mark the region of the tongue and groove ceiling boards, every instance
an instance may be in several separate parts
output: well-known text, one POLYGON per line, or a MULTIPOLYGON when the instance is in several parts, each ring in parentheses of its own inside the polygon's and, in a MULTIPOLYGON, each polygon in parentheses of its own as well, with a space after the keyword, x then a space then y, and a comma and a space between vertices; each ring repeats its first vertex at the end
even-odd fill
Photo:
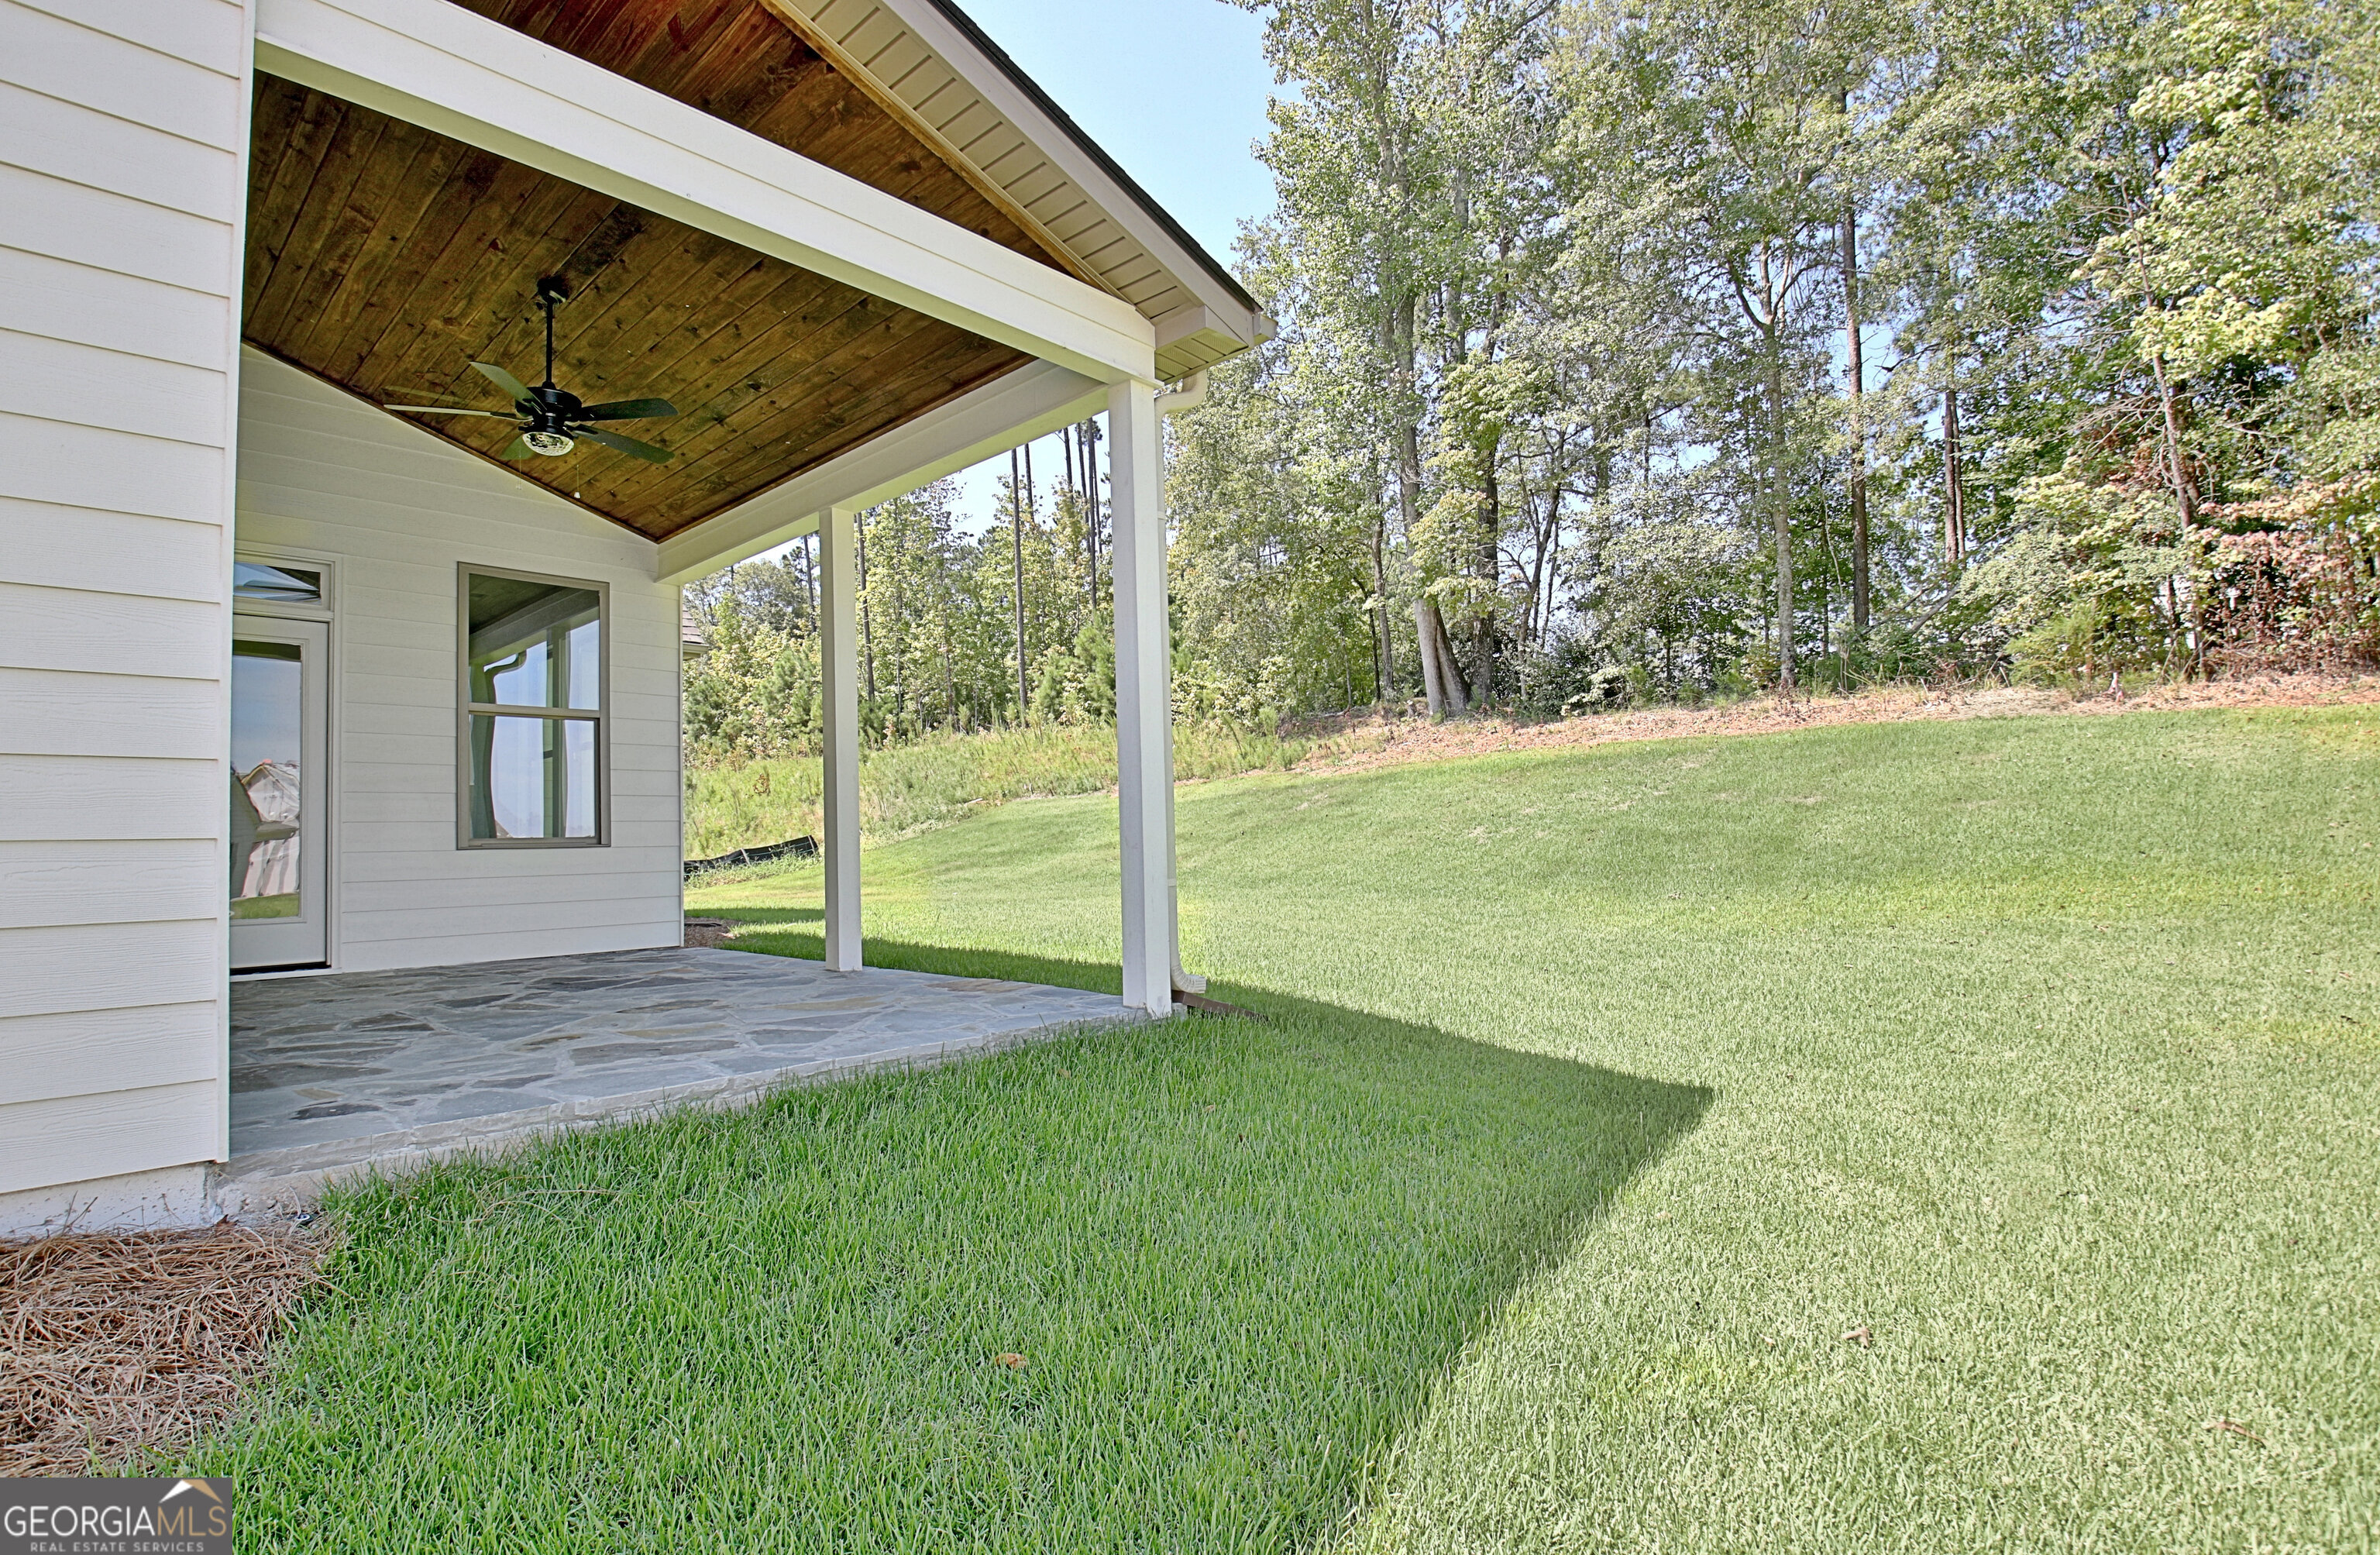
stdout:
MULTIPOLYGON (((505 408, 469 361, 492 361, 530 378, 542 348, 536 282, 560 274, 573 290, 557 318, 555 381, 588 402, 649 395, 673 400, 682 414, 635 430, 677 456, 662 466, 583 443, 563 458, 510 462, 504 467, 650 538, 662 540, 1028 363, 1020 351, 727 240, 337 97, 259 72, 242 332, 250 343, 371 401, 505 408)), ((739 127, 1128 301, 1158 325, 1160 371, 1170 378, 1245 348, 1263 323, 1242 292, 1125 182, 1097 201, 1081 186, 1115 172, 1067 125, 1039 127, 1086 177, 1075 179, 1025 138, 1007 115, 880 7, 810 7, 808 0, 458 0, 467 8, 739 127)), ((493 458, 515 435, 507 422, 416 417, 424 430, 493 458)), ((971 67, 1014 97, 1013 66, 978 55, 971 67)))

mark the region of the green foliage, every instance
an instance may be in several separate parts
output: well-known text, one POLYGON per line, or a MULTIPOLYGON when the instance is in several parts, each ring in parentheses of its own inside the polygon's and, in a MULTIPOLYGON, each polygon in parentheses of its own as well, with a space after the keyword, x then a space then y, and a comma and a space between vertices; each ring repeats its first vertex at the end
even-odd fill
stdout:
MULTIPOLYGON (((964 735, 938 731, 865 749, 859 763, 862 835, 878 842, 944 825, 988 807, 1013 800, 1103 792, 1116 784, 1115 735, 1111 725, 1050 722, 964 735)), ((822 768, 817 756, 799 756, 688 766, 686 778, 686 844, 688 857, 711 857, 743 847, 820 834, 822 823, 822 768)), ((1182 723, 1173 733, 1176 776, 1199 780, 1290 767, 1305 753, 1311 742, 1257 730, 1211 723, 1182 723)))
POLYGON ((684 680, 683 727, 690 765, 728 759, 767 759, 818 749, 823 713, 819 700, 818 650, 815 636, 798 636, 755 619, 731 593, 719 601, 708 624, 709 650, 686 667, 684 680))
MULTIPOLYGON (((2380 594, 2327 541, 2267 545, 2257 504, 2296 505, 2294 523, 2335 537, 2353 512, 2317 500, 2379 470, 2380 29, 2365 0, 2188 0, 2164 10, 2086 0, 1814 9, 1779 0, 1455 6, 1438 0, 1249 0, 1268 17, 1268 55, 1297 92, 1273 108, 1278 209, 1243 235, 1244 271, 1283 320, 1280 340, 1226 372, 1181 436, 1173 480, 1185 662, 1214 706, 1303 709, 1416 694, 1440 622, 1451 708, 1482 698, 1537 709, 1556 645, 1574 639, 1658 696, 1688 697, 1796 675, 1842 686, 1900 674, 2047 674, 2076 643, 2092 664, 2181 674, 2267 660, 2268 631, 2217 599, 2253 551, 2258 590, 2278 600, 2351 592, 2329 615, 2361 620, 2380 594), (1846 377, 1848 306, 1858 298, 1866 361, 1856 403, 1846 377), (1852 520, 1854 486, 1868 514, 1864 548, 1852 520), (1861 577, 1873 609, 1852 618, 1861 577)), ((2287 633, 2292 663, 2368 662, 2366 638, 2343 627, 2287 633)))
MULTIPOLYGON (((1241 273, 1281 320, 1279 337, 1218 369, 1205 406, 1167 423, 1177 718, 1262 729, 1286 716, 1434 694, 1437 712, 1489 703, 1551 717, 1610 669, 1640 697, 1694 699, 1786 682, 1849 689, 1881 679, 2002 674, 2070 684, 2261 667, 2343 668, 2380 658, 2380 567, 2362 530, 2380 454, 2380 28, 2367 0, 2183 0, 2161 10, 2099 0, 1997 0, 1981 7, 1805 6, 1792 1, 1245 0, 1265 16, 1267 55, 1286 82, 1262 150, 1279 203, 1241 235, 1241 273), (1854 303, 1863 376, 1848 381, 1854 303)), ((1111 717, 1102 507, 1088 425, 1072 431, 1059 478, 1013 481, 991 529, 961 536, 935 489, 866 516, 863 632, 869 737, 1111 717)), ((697 759, 780 756, 816 738, 803 657, 810 583, 799 555, 727 585, 751 633, 687 687, 697 759)))

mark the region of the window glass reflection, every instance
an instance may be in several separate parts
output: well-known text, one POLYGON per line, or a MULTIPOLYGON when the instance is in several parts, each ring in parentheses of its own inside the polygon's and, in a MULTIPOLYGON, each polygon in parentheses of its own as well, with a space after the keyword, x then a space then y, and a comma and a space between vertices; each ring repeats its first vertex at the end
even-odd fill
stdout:
POLYGON ((302 662, 297 645, 236 640, 232 666, 230 831, 230 895, 233 917, 242 919, 296 917, 301 911, 298 866, 301 839, 299 761, 302 712, 302 662))
POLYGON ((237 561, 235 566, 234 592, 238 598, 284 603, 320 603, 322 600, 322 574, 317 570, 282 566, 257 562, 237 561))
POLYGON ((470 806, 474 839, 593 839, 597 834, 596 724, 590 720, 478 714, 471 716, 470 806))
POLYGON ((601 626, 599 594, 593 589, 476 574, 468 579, 468 696, 472 704, 600 711, 601 705, 601 626))

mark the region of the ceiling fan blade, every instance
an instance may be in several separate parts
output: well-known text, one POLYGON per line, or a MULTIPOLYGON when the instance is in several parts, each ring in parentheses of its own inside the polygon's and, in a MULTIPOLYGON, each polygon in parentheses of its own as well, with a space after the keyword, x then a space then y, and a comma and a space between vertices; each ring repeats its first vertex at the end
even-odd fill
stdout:
POLYGON ((582 427, 575 424, 569 429, 573 436, 585 438, 618 451, 655 463, 667 462, 674 457, 674 453, 638 440, 593 427, 582 427))
POLYGON ((451 415, 511 419, 509 415, 472 408, 461 407, 389 404, 382 407, 391 410, 417 414, 451 415))
POLYGON ((516 403, 530 399, 529 391, 521 382, 501 367, 483 362, 474 361, 471 366, 507 395, 516 403))
POLYGON ((660 398, 644 398, 608 403, 584 407, 572 416, 573 421, 588 421, 674 417, 679 413, 672 402, 660 398))
POLYGON ((528 445, 525 438, 516 436, 513 441, 503 452, 502 456, 507 459, 520 459, 531 456, 534 452, 528 445))

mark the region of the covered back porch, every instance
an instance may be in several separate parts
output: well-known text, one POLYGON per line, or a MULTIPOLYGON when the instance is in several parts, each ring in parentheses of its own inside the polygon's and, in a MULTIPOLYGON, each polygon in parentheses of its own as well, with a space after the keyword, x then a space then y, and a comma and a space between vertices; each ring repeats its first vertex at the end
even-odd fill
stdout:
POLYGON ((454 1155, 493 1152, 553 1132, 624 1121, 673 1106, 743 1106, 785 1086, 936 1063, 1133 1016, 1109 993, 880 968, 835 971, 813 962, 719 948, 643 950, 375 972, 238 980, 232 993, 231 1160, 218 1172, 215 1197, 227 1211, 248 1216, 297 1207, 331 1182, 371 1172, 396 1172, 454 1155))

